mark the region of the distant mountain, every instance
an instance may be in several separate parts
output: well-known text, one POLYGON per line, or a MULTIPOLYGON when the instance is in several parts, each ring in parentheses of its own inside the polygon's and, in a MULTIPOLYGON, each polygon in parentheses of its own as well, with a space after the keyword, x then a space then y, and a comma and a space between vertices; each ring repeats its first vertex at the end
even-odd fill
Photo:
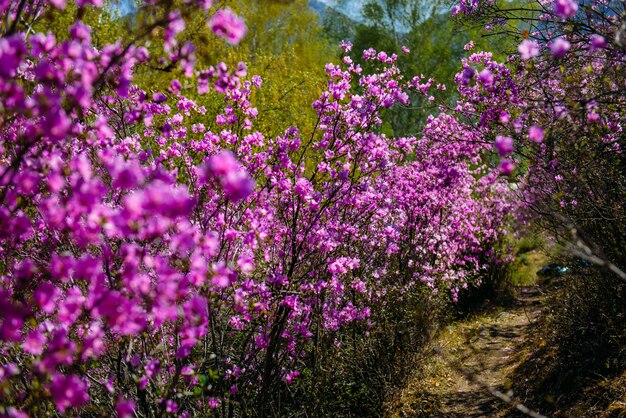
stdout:
POLYGON ((310 7, 314 10, 323 18, 325 13, 328 6, 323 2, 319 0, 309 0, 309 7, 310 7))
MULTIPOLYGON (((377 2, 370 0, 309 0, 309 6, 319 14, 323 21, 327 22, 329 14, 333 16, 333 20, 347 18, 346 21, 355 24, 363 23, 364 19, 362 14, 362 10, 365 4, 369 2, 377 2)), ((434 4, 441 4, 436 0, 414 0, 407 5, 406 13, 410 13, 408 9, 418 3, 422 14, 421 19, 422 23, 434 14, 445 14, 449 13, 450 8, 442 5, 438 6, 437 10, 433 9, 434 4)), ((398 21, 390 22, 387 17, 381 17, 382 21, 395 28, 396 32, 401 33, 407 33, 409 29, 404 22, 398 21)))
POLYGON ((361 11, 363 6, 367 0, 349 0, 345 1, 337 0, 313 0, 309 3, 321 3, 325 7, 331 8, 345 15, 351 19, 357 21, 363 20, 362 19, 361 11))
POLYGON ((120 17, 124 17, 129 15, 133 16, 138 11, 137 6, 133 0, 116 0, 109 5, 118 13, 120 17))
POLYGON ((342 40, 352 39, 354 32, 354 28, 360 23, 352 18, 341 8, 335 7, 335 1, 331 0, 308 0, 309 7, 317 13, 320 17, 320 22, 324 28, 327 37, 334 42, 338 42, 342 40))
POLYGON ((345 1, 337 0, 309 0, 309 6, 317 12, 318 12, 323 19, 329 11, 341 13, 350 19, 357 22, 362 20, 361 10, 366 0, 349 0, 345 1))

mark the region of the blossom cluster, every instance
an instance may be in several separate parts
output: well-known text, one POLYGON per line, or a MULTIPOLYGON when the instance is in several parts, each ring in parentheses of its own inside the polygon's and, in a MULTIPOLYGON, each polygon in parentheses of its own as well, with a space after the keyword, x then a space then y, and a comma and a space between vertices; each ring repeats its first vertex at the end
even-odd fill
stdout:
MULTIPOLYGON (((373 327, 372 308, 394 302, 385 296, 427 289, 431 294, 450 293, 453 297, 477 279, 486 259, 497 260, 490 248, 506 233, 504 226, 516 208, 507 181, 483 162, 483 148, 471 144, 475 134, 445 113, 430 119, 422 137, 394 138, 381 133, 381 110, 410 103, 410 93, 427 95, 433 80, 405 77, 395 64, 396 56, 368 49, 363 55, 378 67, 368 74, 347 55, 339 65, 327 64, 328 87, 312 105, 319 119, 311 137, 303 138, 297 127, 285 127, 284 134, 271 138, 253 129, 258 113, 251 92, 262 87, 260 77, 248 77, 244 63, 232 69, 224 64, 197 70, 192 45, 177 43, 185 23, 177 9, 164 14, 164 53, 190 78, 194 99, 176 79, 166 91, 147 91, 133 84, 133 70, 151 58, 143 46, 117 43, 96 50, 91 43, 90 27, 79 20, 70 27, 67 39, 59 40, 49 33, 31 33, 19 25, 25 15, 39 11, 7 5, 11 27, 0 39, 0 262, 0 375, 2 415, 18 417, 37 416, 49 410, 87 415, 109 410, 121 416, 206 416, 213 409, 270 396, 275 384, 291 384, 308 368, 312 339, 329 341, 348 325, 357 322, 373 327), (208 92, 221 95, 225 104, 220 114, 209 114, 201 99, 208 92)), ((482 56, 463 64, 481 63, 480 81, 495 98, 508 88, 508 103, 517 99, 506 68, 482 56)), ((234 44, 246 33, 242 21, 228 10, 215 12, 209 23, 212 31, 234 44)), ((478 95, 469 70, 458 78, 465 96, 478 95)), ((495 144, 503 154, 512 152, 508 138, 495 144)), ((78 7, 102 6, 99 2, 77 2, 78 7)), ((36 6, 64 8, 63 1, 36 6)), ((192 6, 210 9, 211 3, 203 0, 192 6)), ((503 115, 485 113, 485 123, 503 115)))
POLYGON ((517 16, 518 12, 504 3, 486 2, 470 18, 487 23, 489 28, 494 21, 506 25, 507 19, 532 25, 533 19, 542 23, 531 32, 526 32, 515 53, 509 57, 505 72, 494 72, 488 63, 478 61, 478 54, 471 58, 457 79, 463 81, 459 90, 461 97, 455 111, 457 120, 472 121, 469 125, 484 144, 492 142, 501 159, 501 171, 516 174, 521 199, 553 230, 572 224, 604 248, 608 256, 618 264, 624 262, 623 252, 615 250, 623 245, 624 229, 619 220, 624 210, 624 185, 623 162, 626 85, 623 70, 626 60, 626 49, 621 41, 624 27, 624 4, 597 1, 555 0, 537 2, 535 12, 529 16, 517 16), (505 75, 504 80, 475 76, 486 64, 488 72, 505 75), (493 97, 491 90, 499 88, 498 95, 493 97), (516 162, 521 167, 514 172, 516 162))

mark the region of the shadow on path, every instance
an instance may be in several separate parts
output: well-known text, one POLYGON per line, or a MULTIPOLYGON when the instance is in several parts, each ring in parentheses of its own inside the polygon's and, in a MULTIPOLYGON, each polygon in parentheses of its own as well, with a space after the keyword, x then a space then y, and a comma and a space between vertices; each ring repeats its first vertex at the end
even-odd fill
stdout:
POLYGON ((516 364, 515 355, 529 331, 529 326, 541 315, 543 298, 539 288, 535 286, 519 288, 520 293, 514 304, 506 311, 486 316, 477 321, 469 321, 459 326, 455 331, 461 334, 456 336, 456 344, 447 344, 445 336, 440 342, 441 346, 440 353, 450 368, 449 384, 434 393, 440 400, 437 416, 448 417, 492 417, 499 416, 509 409, 509 405, 496 398, 485 389, 485 385, 506 394, 511 384, 507 377, 516 364))

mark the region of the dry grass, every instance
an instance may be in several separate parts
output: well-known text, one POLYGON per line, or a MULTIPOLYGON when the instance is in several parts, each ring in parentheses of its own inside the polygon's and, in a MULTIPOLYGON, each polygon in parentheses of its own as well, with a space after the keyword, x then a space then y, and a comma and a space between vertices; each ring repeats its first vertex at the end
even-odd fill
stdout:
POLYGON ((539 306, 530 307, 531 301, 518 299, 519 303, 506 311, 501 308, 493 308, 489 311, 443 328, 434 339, 433 343, 444 355, 435 355, 431 352, 431 357, 425 357, 409 382, 386 406, 386 417, 469 416, 497 416, 506 409, 506 405, 492 397, 481 385, 507 390, 509 385, 508 376, 517 365, 513 355, 518 348, 525 340, 525 331, 530 322, 539 315, 539 306), (473 376, 480 384, 471 380, 458 369, 458 365, 473 371, 473 376))

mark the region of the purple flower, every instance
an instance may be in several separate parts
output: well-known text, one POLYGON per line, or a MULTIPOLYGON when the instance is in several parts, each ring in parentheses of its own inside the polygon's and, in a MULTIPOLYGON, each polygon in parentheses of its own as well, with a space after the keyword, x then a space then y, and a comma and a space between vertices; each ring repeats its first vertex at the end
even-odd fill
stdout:
POLYGON ((494 144, 500 156, 504 156, 513 152, 514 151, 513 138, 506 136, 498 135, 495 140, 494 144))
POLYGON ((471 81, 476 75, 476 70, 472 67, 468 66, 466 67, 465 67, 461 74, 461 79, 464 85, 465 84, 469 84, 471 81))
POLYGON ((540 127, 536 125, 533 125, 529 130, 528 136, 530 140, 536 143, 540 143, 543 142, 544 138, 544 130, 540 127))
POLYGON ((493 84, 494 80, 494 77, 490 70, 485 68, 479 74, 477 78, 479 82, 483 83, 485 85, 489 85, 493 84))
POLYGON ((222 152, 211 157, 209 159, 207 163, 207 170, 210 175, 216 177, 222 177, 233 171, 239 170, 240 164, 237 160, 233 153, 229 151, 222 151, 222 152))
POLYGON ((66 4, 65 0, 50 0, 50 3, 55 7, 59 9, 64 9, 66 5, 66 4))
POLYGON ((250 178, 245 170, 230 151, 223 151, 222 153, 212 156, 207 163, 207 172, 209 176, 218 178, 223 189, 226 194, 231 200, 236 201, 246 198, 253 192, 255 183, 253 179, 250 178))
POLYGON ((66 409, 74 407, 80 407, 89 401, 89 397, 87 391, 87 386, 83 380, 74 375, 65 376, 63 375, 54 375, 50 384, 50 392, 55 402, 57 408, 59 412, 64 413, 66 409))
POLYGON ((501 174, 506 175, 510 175, 513 171, 515 168, 515 164, 511 161, 508 159, 502 159, 499 165, 499 170, 501 174))
POLYGON ((30 42, 32 46, 32 50, 31 50, 34 55, 39 55, 45 53, 50 52, 56 43, 56 38, 52 33, 48 32, 47 34, 39 33, 34 35, 30 38, 30 42))
POLYGON ((570 42, 563 37, 559 37, 552 41, 549 45, 553 57, 562 57, 568 52, 571 47, 570 42))
POLYGON ((81 7, 91 4, 99 8, 103 6, 103 0, 76 0, 76 4, 81 7))
POLYGON ((210 29, 217 35, 223 38, 228 42, 232 44, 238 44, 246 34, 246 26, 244 20, 239 17, 228 8, 227 9, 219 10, 210 20, 208 24, 210 29))
POLYGON ((283 377, 283 382, 284 380, 287 384, 291 384, 295 378, 299 376, 300 374, 300 372, 296 370, 293 370, 289 372, 283 377))
POLYGON ((596 34, 595 34, 590 37, 590 45, 592 50, 599 49, 606 47, 607 43, 606 40, 603 36, 596 34))
POLYGON ((557 15, 562 18, 565 19, 569 18, 575 15, 578 9, 578 3, 574 0, 556 0, 554 3, 554 10, 557 15))
POLYGON ((46 339, 44 335, 38 331, 33 331, 28 334, 23 344, 24 351, 31 354, 35 355, 39 355, 43 352, 43 348, 46 342, 46 339))
POLYGON ((211 409, 215 409, 218 408, 221 403, 222 402, 218 399, 214 397, 210 397, 207 401, 209 406, 211 409))
POLYGON ((587 120, 590 122, 596 122, 600 119, 600 115, 596 113, 592 112, 587 115, 587 120))
POLYGON ((160 92, 155 92, 154 94, 153 92, 152 100, 156 103, 162 103, 166 101, 167 99, 166 95, 164 93, 160 92))
POLYGON ((50 314, 55 311, 56 306, 56 302, 60 294, 59 289, 49 282, 45 282, 38 287, 38 289, 34 292, 33 297, 37 305, 46 313, 50 314))
POLYGON ((522 59, 525 60, 535 57, 539 55, 540 49, 539 44, 535 41, 530 40, 526 39, 518 46, 518 51, 522 59))
POLYGON ((64 139, 72 127, 72 123, 66 112, 61 107, 56 107, 49 112, 41 123, 42 127, 50 139, 56 141, 64 139))
POLYGON ((23 57, 26 52, 26 48, 22 36, 18 35, 0 38, 0 61, 3 65, 0 65, 0 75, 9 78, 15 77, 17 69, 22 61, 23 57))
POLYGON ((90 44, 91 40, 91 27, 86 25, 82 21, 78 21, 69 28, 70 36, 75 40, 80 41, 85 44, 90 44))
POLYGON ((131 418, 135 417, 134 412, 136 408, 135 403, 131 400, 120 400, 116 405, 116 411, 118 415, 118 418, 131 418))

